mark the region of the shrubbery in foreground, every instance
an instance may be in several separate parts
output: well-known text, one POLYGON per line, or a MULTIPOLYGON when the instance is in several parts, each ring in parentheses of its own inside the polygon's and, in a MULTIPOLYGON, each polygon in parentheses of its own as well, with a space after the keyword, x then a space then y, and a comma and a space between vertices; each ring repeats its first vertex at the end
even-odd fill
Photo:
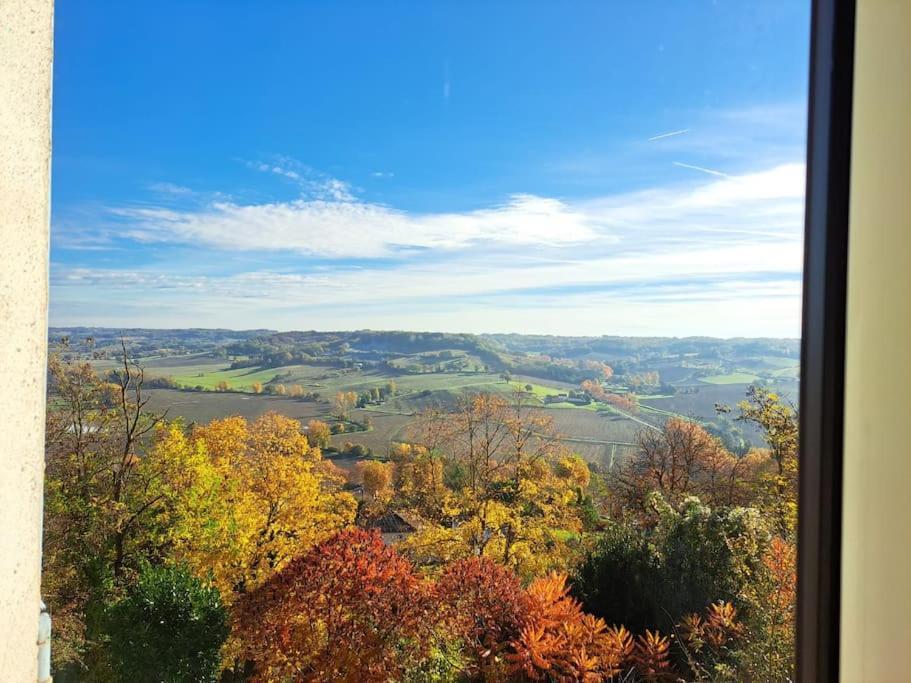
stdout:
MULTIPOLYGON (((347 680, 356 681, 423 680, 527 680, 602 681, 625 675, 630 680, 671 680, 676 677, 671 636, 648 630, 635 636, 622 626, 608 626, 604 620, 583 612, 581 603, 569 595, 566 576, 554 573, 534 580, 524 589, 514 573, 486 558, 478 557, 451 562, 435 580, 421 577, 394 549, 384 545, 377 534, 351 528, 314 547, 236 605, 235 629, 245 646, 244 655, 255 664, 255 680, 347 680)), ((714 653, 740 635, 741 628, 731 603, 716 603, 703 616, 687 615, 688 638, 694 663, 710 650, 714 653)))
POLYGON ((114 669, 121 680, 139 683, 198 681, 215 681, 220 669, 220 649, 228 634, 228 617, 216 588, 206 586, 182 567, 150 567, 146 566, 126 597, 113 605, 109 613, 110 653, 114 669))

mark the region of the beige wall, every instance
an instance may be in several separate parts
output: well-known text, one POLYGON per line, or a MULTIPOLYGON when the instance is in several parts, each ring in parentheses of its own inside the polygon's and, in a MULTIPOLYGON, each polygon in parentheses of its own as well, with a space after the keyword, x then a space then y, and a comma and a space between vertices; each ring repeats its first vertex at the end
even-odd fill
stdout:
POLYGON ((846 393, 842 643, 841 680, 883 683, 911 680, 911 669, 907 657, 911 639, 911 405, 908 398, 911 387, 911 0, 858 0, 849 268, 846 393))
POLYGON ((39 606, 41 508, 44 437, 50 138, 50 114, 53 0, 0 0, 0 255, 0 388, 0 423, 4 429, 0 451, 0 681, 37 681, 37 638, 39 606))

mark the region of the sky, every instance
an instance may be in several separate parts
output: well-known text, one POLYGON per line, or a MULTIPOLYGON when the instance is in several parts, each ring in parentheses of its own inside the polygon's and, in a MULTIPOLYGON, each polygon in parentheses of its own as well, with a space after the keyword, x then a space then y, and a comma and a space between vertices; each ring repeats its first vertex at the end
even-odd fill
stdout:
POLYGON ((809 24, 809 0, 670 0, 550 2, 200 1, 116 3, 84 0, 56 4, 50 324, 54 326, 267 328, 285 330, 392 329, 582 335, 799 337, 809 24))

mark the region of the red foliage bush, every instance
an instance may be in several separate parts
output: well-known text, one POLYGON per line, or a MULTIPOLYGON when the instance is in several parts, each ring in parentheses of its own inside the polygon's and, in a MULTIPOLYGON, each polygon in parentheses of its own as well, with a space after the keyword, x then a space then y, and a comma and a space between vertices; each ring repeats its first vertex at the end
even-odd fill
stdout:
MULTIPOLYGON (((243 643, 243 653, 255 666, 255 681, 396 681, 421 669, 438 645, 459 647, 462 659, 455 665, 463 678, 490 681, 606 681, 636 670, 637 680, 664 681, 676 677, 670 658, 670 638, 649 631, 635 638, 623 627, 608 627, 603 620, 584 612, 580 603, 569 594, 566 575, 556 573, 534 580, 525 590, 515 573, 487 558, 475 557, 450 563, 434 583, 419 577, 410 563, 373 533, 349 528, 298 557, 263 586, 235 602, 235 633, 243 643)), ((716 603, 702 617, 691 614, 681 626, 690 645, 698 653, 703 642, 717 649, 741 634, 735 611, 728 603, 716 603)))
POLYGON ((305 555, 297 558, 264 585, 238 602, 235 610, 236 630, 245 645, 244 655, 254 662, 257 680, 302 680, 385 681, 401 675, 421 653, 427 642, 429 596, 427 586, 415 573, 410 562, 382 543, 378 534, 350 528, 316 546, 305 555))
POLYGON ((474 557, 454 562, 446 568, 436 583, 435 594, 440 611, 441 624, 446 632, 464 641, 471 659, 470 673, 483 676, 493 668, 499 667, 502 661, 501 655, 513 639, 517 638, 532 606, 532 602, 515 573, 487 558, 474 557))

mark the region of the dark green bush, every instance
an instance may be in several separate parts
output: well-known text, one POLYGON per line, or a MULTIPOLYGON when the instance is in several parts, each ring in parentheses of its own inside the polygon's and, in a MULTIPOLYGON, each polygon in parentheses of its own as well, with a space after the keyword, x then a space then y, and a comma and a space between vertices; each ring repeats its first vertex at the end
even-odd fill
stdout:
POLYGON ((650 504, 656 515, 652 524, 610 523, 599 543, 579 567, 574 576, 574 592, 588 611, 602 617, 610 624, 623 624, 635 632, 657 627, 668 633, 686 613, 701 612, 714 601, 729 601, 742 610, 746 607, 741 598, 744 588, 760 569, 762 555, 770 539, 767 527, 756 510, 747 508, 708 509, 695 498, 688 498, 677 511, 656 494, 651 495, 650 504))
POLYGON ((171 566, 157 567, 145 566, 126 597, 112 606, 109 613, 109 629, 111 657, 120 680, 138 683, 182 683, 215 681, 219 670, 219 651, 228 634, 227 615, 216 588, 206 586, 184 568, 171 566))

